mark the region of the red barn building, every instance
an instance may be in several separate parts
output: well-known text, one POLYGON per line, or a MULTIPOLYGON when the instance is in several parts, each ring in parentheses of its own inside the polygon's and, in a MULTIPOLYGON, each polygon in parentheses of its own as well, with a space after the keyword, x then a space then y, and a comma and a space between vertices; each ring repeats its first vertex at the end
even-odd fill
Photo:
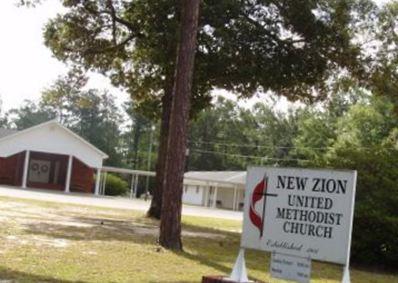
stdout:
POLYGON ((69 192, 85 192, 98 194, 99 190, 99 178, 95 178, 95 175, 99 176, 103 164, 103 160, 107 158, 107 155, 67 128, 55 121, 50 121, 18 132, 10 130, 0 129, 0 184, 22 187, 23 188, 41 188, 69 192))

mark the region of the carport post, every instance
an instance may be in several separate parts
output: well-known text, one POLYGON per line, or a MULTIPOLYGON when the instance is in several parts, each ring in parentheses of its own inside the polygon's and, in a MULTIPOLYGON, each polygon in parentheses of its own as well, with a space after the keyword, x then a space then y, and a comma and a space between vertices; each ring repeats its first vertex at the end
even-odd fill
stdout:
POLYGON ((99 195, 100 180, 101 178, 101 169, 99 168, 97 168, 96 177, 95 191, 94 193, 95 195, 99 195))
POLYGON ((25 154, 24 166, 23 175, 22 184, 22 188, 26 189, 27 187, 28 170, 29 164, 30 155, 30 151, 28 149, 25 154))
POLYGON ((205 197, 204 206, 207 207, 209 206, 209 201, 210 191, 210 187, 209 182, 206 182, 205 193, 205 197))
POLYGON ((135 176, 133 173, 131 177, 130 192, 130 199, 133 198, 134 194, 135 177, 135 176))
POLYGON ((67 173, 65 185, 65 189, 64 192, 67 193, 71 192, 70 191, 70 185, 71 181, 72 169, 73 156, 71 155, 70 154, 68 160, 67 173))
POLYGON ((235 212, 236 208, 236 204, 237 192, 237 187, 235 184, 234 188, 233 203, 233 209, 235 212))
POLYGON ((218 189, 218 184, 215 184, 214 194, 214 198, 212 206, 214 208, 216 208, 217 197, 218 189))
POLYGON ((100 187, 100 189, 99 194, 101 195, 105 195, 106 188, 107 176, 108 172, 106 171, 104 172, 103 173, 102 183, 102 187, 100 187))
POLYGON ((134 188, 134 196, 137 197, 138 184, 138 180, 139 176, 138 174, 135 175, 134 188))

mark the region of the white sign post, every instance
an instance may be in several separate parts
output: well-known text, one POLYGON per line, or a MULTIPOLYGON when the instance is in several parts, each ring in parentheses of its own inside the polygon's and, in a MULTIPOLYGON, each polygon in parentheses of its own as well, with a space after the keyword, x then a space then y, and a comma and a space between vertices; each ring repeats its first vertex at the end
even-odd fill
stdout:
POLYGON ((248 170, 246 185, 243 228, 241 243, 241 248, 259 250, 335 263, 344 265, 344 278, 349 278, 348 272, 354 207, 356 180, 356 171, 342 170, 327 170, 263 167, 253 167, 248 170))

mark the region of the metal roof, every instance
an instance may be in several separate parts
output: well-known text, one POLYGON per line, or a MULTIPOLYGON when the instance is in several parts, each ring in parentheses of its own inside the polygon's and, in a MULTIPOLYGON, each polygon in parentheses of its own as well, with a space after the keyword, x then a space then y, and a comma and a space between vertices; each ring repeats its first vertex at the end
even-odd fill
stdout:
MULTIPOLYGON (((227 187, 234 188, 235 186, 240 187, 244 187, 246 180, 246 171, 189 171, 184 174, 184 184, 191 185, 204 185, 208 184, 212 185, 216 184, 227 187)), ((143 176, 154 176, 157 174, 155 172, 151 171, 136 170, 125 168, 119 168, 107 166, 102 167, 103 172, 107 172, 122 173, 143 176)))
POLYGON ((185 179, 201 181, 206 182, 210 182, 224 184, 236 185, 240 186, 244 186, 246 181, 246 171, 189 171, 184 174, 185 179))
POLYGON ((87 165, 94 168, 98 168, 102 167, 103 159, 108 157, 106 154, 61 124, 54 120, 50 120, 50 121, 16 132, 0 138, 0 156, 7 157, 26 150, 56 154, 71 155, 77 158, 87 165))
POLYGON ((74 132, 58 122, 54 119, 25 129, 20 131, 4 129, 4 130, 8 131, 5 136, 1 136, 1 133, 0 136, 0 142, 7 139, 22 135, 28 132, 34 131, 41 128, 45 127, 48 125, 54 125, 62 129, 72 136, 92 149, 98 153, 104 158, 108 158, 109 157, 107 154, 100 150, 96 147, 74 132))
POLYGON ((129 174, 143 176, 156 176, 156 173, 152 171, 136 170, 125 168, 121 168, 109 166, 103 166, 101 170, 104 172, 108 172, 125 174, 129 174))

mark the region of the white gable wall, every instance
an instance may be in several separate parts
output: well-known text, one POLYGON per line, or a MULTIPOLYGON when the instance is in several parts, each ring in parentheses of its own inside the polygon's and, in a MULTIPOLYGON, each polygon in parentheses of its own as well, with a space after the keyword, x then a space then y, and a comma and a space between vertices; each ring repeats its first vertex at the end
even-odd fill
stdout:
POLYGON ((234 190, 229 188, 222 187, 218 187, 217 197, 217 201, 221 202, 221 207, 231 209, 233 209, 233 204, 234 190))
MULTIPOLYGON (((204 206, 212 206, 213 204, 215 187, 213 184, 210 188, 205 185, 199 185, 185 184, 183 191, 183 203, 188 204, 204 206)), ((221 186, 217 186, 217 200, 221 203, 216 207, 220 208, 233 210, 234 206, 234 189, 227 187, 221 186)), ((244 189, 237 189, 236 202, 236 207, 237 211, 240 207, 239 204, 244 202, 244 189)))
POLYGON ((197 205, 202 205, 203 203, 204 187, 199 185, 184 185, 183 194, 183 203, 197 205))
POLYGON ((41 126, 26 130, 7 137, 0 140, 0 157, 7 157, 26 150, 58 154, 71 155, 79 159, 90 167, 101 168, 104 157, 100 152, 96 150, 91 146, 75 136, 66 130, 61 126, 54 122, 55 123, 46 123, 41 126))

